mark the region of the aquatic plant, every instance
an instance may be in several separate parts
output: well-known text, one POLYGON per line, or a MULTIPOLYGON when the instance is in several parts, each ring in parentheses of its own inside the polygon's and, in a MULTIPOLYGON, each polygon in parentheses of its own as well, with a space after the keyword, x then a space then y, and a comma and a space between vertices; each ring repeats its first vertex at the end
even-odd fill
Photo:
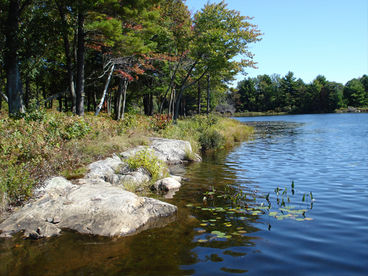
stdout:
MULTIPOLYGON (((203 193, 203 203, 194 204, 192 202, 185 207, 192 208, 194 213, 199 212, 207 218, 200 221, 199 226, 198 233, 204 234, 196 241, 202 243, 214 240, 227 240, 232 238, 241 237, 248 233, 247 228, 244 224, 247 221, 251 221, 256 220, 265 215, 271 218, 275 218, 279 221, 286 219, 291 219, 297 221, 310 221, 314 219, 307 217, 307 212, 312 209, 314 200, 312 192, 300 194, 296 192, 294 180, 289 188, 284 188, 276 187, 272 193, 268 193, 260 197, 253 191, 244 192, 243 190, 236 190, 229 187, 225 187, 224 191, 218 191, 213 187, 203 193), (301 194, 303 199, 298 203, 301 194)), ((269 230, 271 226, 269 222, 269 230)))

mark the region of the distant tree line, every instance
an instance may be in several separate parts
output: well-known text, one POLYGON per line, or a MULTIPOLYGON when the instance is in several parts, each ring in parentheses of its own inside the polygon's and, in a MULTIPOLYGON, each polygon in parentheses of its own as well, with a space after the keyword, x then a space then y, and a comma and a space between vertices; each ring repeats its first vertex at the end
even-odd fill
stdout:
POLYGON ((325 77, 320 75, 315 78, 311 83, 307 84, 301 79, 297 79, 291 71, 283 77, 276 75, 260 75, 254 78, 247 78, 238 83, 238 88, 230 95, 235 106, 237 112, 251 111, 256 112, 272 111, 281 112, 304 113, 317 113, 332 112, 337 109, 350 106, 355 107, 368 107, 368 76, 364 75, 360 78, 353 79, 344 84, 328 81, 325 77))
POLYGON ((225 2, 204 5, 203 9, 192 15, 182 0, 0 0, 0 110, 6 101, 9 115, 18 115, 28 111, 31 102, 35 102, 48 108, 56 103, 60 111, 69 111, 82 116, 86 110, 98 114, 102 109, 118 119, 122 119, 125 111, 137 109, 150 116, 155 112, 172 114, 176 117, 192 112, 210 111, 227 90, 227 86, 238 72, 253 66, 252 54, 248 49, 249 44, 260 40, 261 34, 256 25, 250 24, 250 18, 242 15, 237 11, 228 9, 225 2), (234 57, 239 55, 243 58, 235 61, 234 57))

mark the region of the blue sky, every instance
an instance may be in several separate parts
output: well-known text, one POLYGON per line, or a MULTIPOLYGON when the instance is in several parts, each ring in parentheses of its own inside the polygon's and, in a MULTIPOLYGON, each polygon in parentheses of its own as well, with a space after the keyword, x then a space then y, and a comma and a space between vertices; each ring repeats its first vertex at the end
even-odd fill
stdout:
MULTIPOLYGON (((258 43, 249 45, 249 49, 255 54, 254 60, 258 63, 258 69, 247 69, 248 76, 254 77, 260 74, 279 74, 283 76, 289 71, 294 72, 295 76, 302 79, 307 83, 311 82, 318 74, 324 75, 328 80, 345 83, 352 78, 356 78, 368 73, 368 0, 226 0, 228 8, 240 11, 242 15, 255 17, 251 22, 257 25, 263 34, 263 39, 258 43)), ((208 0, 187 0, 186 4, 193 13, 203 8, 208 0)), ((236 80, 240 80, 245 77, 241 74, 236 80)), ((216 3, 221 1, 213 0, 210 3, 216 3)))

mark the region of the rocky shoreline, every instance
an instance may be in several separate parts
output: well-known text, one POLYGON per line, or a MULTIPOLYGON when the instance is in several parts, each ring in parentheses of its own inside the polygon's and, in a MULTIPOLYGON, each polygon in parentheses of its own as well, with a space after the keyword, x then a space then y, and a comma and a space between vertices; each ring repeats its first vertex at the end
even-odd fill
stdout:
MULTIPOLYGON (((124 160, 142 151, 147 151, 158 159, 170 165, 186 162, 190 154, 192 161, 201 161, 200 157, 193 152, 190 143, 186 141, 158 138, 151 138, 151 144, 147 146, 140 146, 109 158, 92 163, 88 167, 89 171, 85 177, 73 182, 69 181, 62 177, 54 177, 45 181, 44 185, 34 192, 35 197, 20 209, 14 212, 0 224, 0 237, 10 237, 16 233, 23 231, 25 237, 35 239, 60 235, 62 229, 74 230, 80 233, 105 236, 125 236, 134 234, 150 228, 163 226, 175 220, 177 210, 176 206, 154 199, 146 197, 141 197, 127 190, 127 186, 135 185, 139 189, 140 185, 145 185, 151 181, 151 175, 143 167, 132 171, 124 160)), ((169 198, 180 188, 182 180, 180 176, 169 175, 162 167, 161 179, 152 184, 152 188, 166 193, 169 198)))

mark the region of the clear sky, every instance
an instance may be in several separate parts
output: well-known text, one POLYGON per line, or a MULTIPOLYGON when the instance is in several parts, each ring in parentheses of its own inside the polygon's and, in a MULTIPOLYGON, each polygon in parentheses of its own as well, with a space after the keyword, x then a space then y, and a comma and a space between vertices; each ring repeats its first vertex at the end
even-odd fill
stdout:
MULTIPOLYGON (((228 8, 240 11, 242 15, 255 17, 251 22, 257 25, 263 34, 263 39, 255 44, 249 45, 249 49, 255 54, 254 60, 258 63, 258 69, 247 69, 248 76, 254 77, 260 74, 279 74, 283 76, 289 71, 294 72, 295 76, 302 79, 308 84, 319 74, 323 75, 330 81, 345 83, 352 78, 356 78, 368 73, 368 0, 226 0, 228 8)), ((186 4, 193 13, 203 8, 208 0, 187 0, 186 4)), ((210 3, 218 3, 218 0, 211 0, 210 3)), ((241 75, 236 78, 240 80, 245 77, 241 75)))

